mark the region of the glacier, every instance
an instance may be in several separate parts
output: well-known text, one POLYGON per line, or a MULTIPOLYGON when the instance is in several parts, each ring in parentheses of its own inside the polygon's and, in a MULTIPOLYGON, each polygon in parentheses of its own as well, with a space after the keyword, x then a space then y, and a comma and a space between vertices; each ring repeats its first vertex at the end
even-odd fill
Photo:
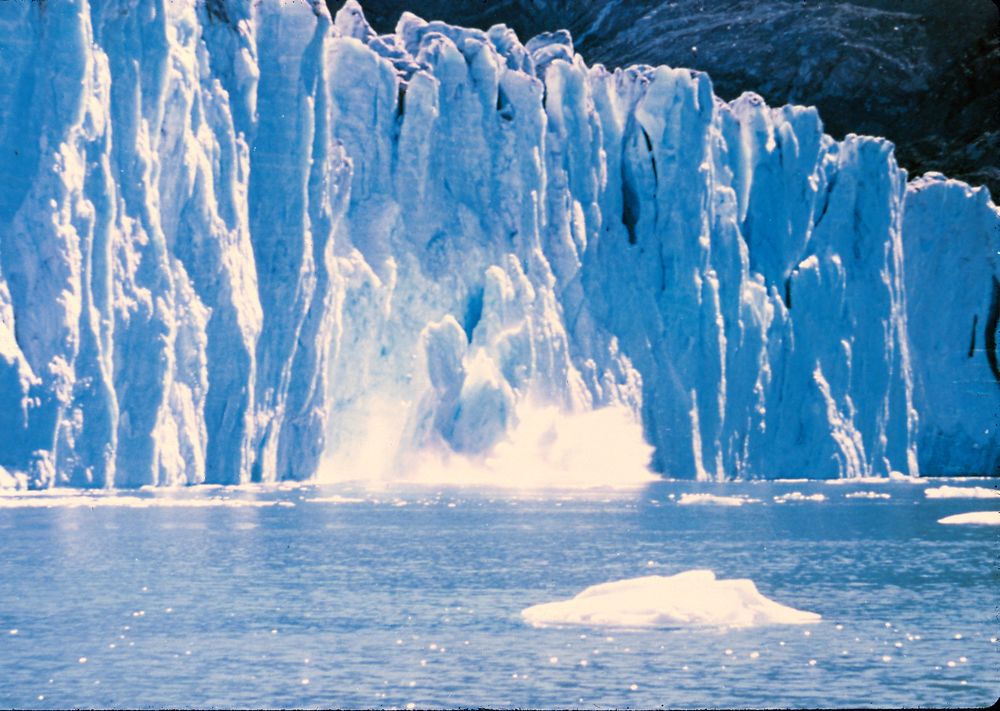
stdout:
POLYGON ((521 41, 503 24, 482 32, 403 15, 392 35, 376 35, 353 0, 332 16, 322 0, 63 0, 0 3, 0 359, 0 485, 39 488, 267 482, 379 469, 405 472, 414 453, 440 452, 477 460, 493 456, 527 420, 553 410, 566 418, 613 411, 612 426, 579 429, 613 451, 616 439, 651 448, 651 469, 674 478, 832 478, 1000 472, 998 330, 1000 315, 1000 212, 986 191, 932 173, 910 181, 884 139, 852 135, 835 141, 809 106, 768 107, 755 93, 721 101, 706 74, 681 68, 588 66, 564 30, 521 41))

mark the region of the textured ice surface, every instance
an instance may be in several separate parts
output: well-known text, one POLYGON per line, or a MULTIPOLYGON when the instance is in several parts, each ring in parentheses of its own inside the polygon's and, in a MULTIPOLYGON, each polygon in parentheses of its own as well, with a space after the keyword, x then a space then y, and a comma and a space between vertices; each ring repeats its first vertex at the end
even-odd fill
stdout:
POLYGON ((1000 459, 1000 441, 991 430, 1000 401, 996 347, 1000 216, 985 192, 933 175, 907 185, 888 141, 851 135, 834 142, 810 107, 769 108, 753 93, 727 104, 714 96, 709 76, 680 68, 637 66, 612 71, 585 63, 566 32, 520 41, 508 28, 465 29, 403 15, 393 35, 376 36, 353 1, 332 18, 321 0, 182 0, 121 13, 113 0, 68 0, 56 3, 0 3, 0 433, 0 486, 132 486, 208 482, 225 484, 402 471, 425 458, 467 461, 487 479, 530 478, 530 454, 544 452, 550 472, 626 450, 626 479, 635 478, 652 446, 652 469, 674 477, 841 477, 994 472, 1000 459), (604 417, 605 407, 618 418, 580 454, 564 443, 540 447, 530 413, 604 417))
POLYGON ((937 474, 1000 474, 1000 367, 997 350, 1000 321, 1000 228, 995 207, 984 189, 975 190, 938 174, 929 174, 909 184, 903 223, 908 323, 914 377, 913 399, 919 415, 916 433, 919 468, 923 472, 937 474))
POLYGON ((1000 525, 1000 512, 994 511, 982 511, 980 512, 971 512, 949 516, 939 519, 938 523, 954 525, 958 524, 977 525, 1000 525))
POLYGON ((923 491, 928 498, 950 499, 951 498, 996 498, 1000 499, 1000 490, 983 487, 968 487, 942 486, 941 487, 927 488, 923 491))
POLYGON ((521 614, 525 621, 536 627, 575 625, 626 628, 705 626, 728 627, 747 627, 775 624, 800 624, 818 622, 821 615, 784 606, 762 595, 750 579, 719 580, 711 570, 692 570, 671 576, 649 576, 596 585, 587 588, 572 599, 537 605, 524 609, 521 614))

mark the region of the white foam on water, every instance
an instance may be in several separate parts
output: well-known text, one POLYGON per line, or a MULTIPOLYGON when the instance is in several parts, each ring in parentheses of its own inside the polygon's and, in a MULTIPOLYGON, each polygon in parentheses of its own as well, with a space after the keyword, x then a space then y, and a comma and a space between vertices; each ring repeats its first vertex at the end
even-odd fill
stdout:
POLYGON ((927 498, 940 499, 967 498, 1000 498, 1000 490, 983 487, 959 487, 957 486, 943 486, 925 489, 924 493, 927 498))
POLYGON ((595 585, 587 588, 572 599, 535 605, 521 611, 522 618, 534 627, 555 627, 580 625, 620 628, 718 627, 748 627, 777 624, 806 624, 820 621, 821 615, 782 605, 762 595, 750 579, 719 580, 711 570, 691 570, 671 576, 648 576, 595 585))
POLYGON ((887 493, 868 491, 859 491, 857 492, 852 492, 845 494, 845 498, 852 499, 891 499, 891 495, 887 493))
POLYGON ((732 496, 724 496, 705 493, 683 493, 677 501, 677 505, 714 505, 735 507, 750 503, 760 503, 760 499, 755 499, 744 495, 732 496))
POLYGON ((939 519, 938 523, 949 525, 1000 525, 1000 512, 994 511, 981 511, 979 512, 971 512, 953 515, 939 519))
POLYGON ((793 491, 785 494, 773 497, 773 500, 777 503, 785 503, 790 501, 801 502, 819 502, 826 501, 827 497, 822 494, 807 495, 797 491, 793 491))

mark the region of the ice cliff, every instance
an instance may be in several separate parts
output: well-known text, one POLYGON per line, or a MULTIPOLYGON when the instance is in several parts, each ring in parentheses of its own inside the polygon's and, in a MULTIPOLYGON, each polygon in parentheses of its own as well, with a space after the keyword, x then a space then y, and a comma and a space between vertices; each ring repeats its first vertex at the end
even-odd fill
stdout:
POLYGON ((397 463, 405 452, 435 450, 485 457, 531 408, 580 414, 611 407, 642 425, 657 471, 679 477, 838 476, 998 472, 1000 380, 996 349, 1000 292, 1000 214, 985 192, 931 174, 909 184, 885 140, 850 135, 841 143, 825 135, 815 109, 791 106, 772 109, 750 93, 727 105, 714 96, 708 75, 670 67, 589 68, 563 32, 521 41, 502 25, 483 33, 403 15, 393 35, 375 35, 352 0, 332 18, 322 0, 52 0, 0 3, 0 405, 0 480, 95 487, 309 478, 318 468, 397 463))

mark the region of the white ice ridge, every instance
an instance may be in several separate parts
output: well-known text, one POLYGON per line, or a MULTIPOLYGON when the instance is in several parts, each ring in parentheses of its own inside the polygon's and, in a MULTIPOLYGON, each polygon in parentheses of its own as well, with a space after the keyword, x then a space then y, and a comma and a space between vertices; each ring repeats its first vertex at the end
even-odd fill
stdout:
POLYGON ((964 498, 1000 498, 1000 490, 983 487, 970 487, 942 486, 941 487, 927 488, 923 491, 927 498, 941 499, 964 498))
MULTIPOLYGON (((824 134, 814 108, 769 108, 753 93, 727 104, 714 96, 708 75, 681 68, 588 66, 564 31, 520 41, 509 28, 465 29, 404 14, 392 34, 376 35, 353 0, 331 18, 323 0, 173 0, 122 14, 111 0, 67 0, 58 2, 0 2, 0 468, 0 485, 115 487, 309 479, 323 463, 397 473, 408 452, 463 457, 480 465, 501 455, 527 410, 553 408, 563 415, 625 410, 653 448, 652 469, 672 477, 884 477, 891 473, 992 473, 1000 461, 1000 438, 993 432, 1000 396, 995 335, 1000 311, 1000 213, 985 192, 932 174, 908 184, 885 140, 851 135, 839 142, 824 134)), ((614 427, 602 436, 612 449, 635 438, 614 427)))
POLYGON ((971 512, 953 515, 939 519, 938 523, 950 525, 1000 525, 1000 512, 994 511, 981 511, 979 512, 971 512))
POLYGON ((537 605, 524 609, 521 614, 525 621, 536 627, 582 626, 624 628, 719 627, 748 627, 779 624, 801 624, 819 622, 821 615, 782 605, 762 595, 750 579, 718 580, 712 570, 692 570, 671 576, 649 576, 607 583, 588 587, 572 599, 537 605))

